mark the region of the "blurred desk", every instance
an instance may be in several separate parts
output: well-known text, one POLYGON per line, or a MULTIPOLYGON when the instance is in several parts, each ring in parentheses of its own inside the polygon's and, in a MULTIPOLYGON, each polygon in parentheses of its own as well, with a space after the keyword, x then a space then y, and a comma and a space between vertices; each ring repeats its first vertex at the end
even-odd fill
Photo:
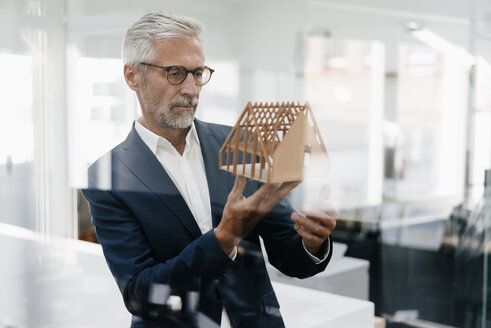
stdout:
POLYGON ((105 328, 110 327, 128 327, 131 321, 130 313, 126 309, 116 284, 106 264, 100 245, 76 240, 56 237, 45 237, 27 229, 0 223, 0 261, 2 265, 0 272, 0 327, 62 327, 66 328, 77 327, 105 328))
POLYGON ((295 327, 312 328, 316 327, 343 328, 374 328, 374 307, 373 303, 323 292, 306 288, 276 282, 272 282, 274 287, 281 307, 281 312, 285 322, 286 327, 297 328, 295 327))
POLYGON ((309 278, 303 279, 294 278, 284 275, 269 264, 267 264, 268 273, 273 281, 289 284, 331 293, 363 300, 369 300, 369 261, 345 256, 334 256, 336 253, 336 244, 335 242, 333 256, 325 271, 309 278))
MULTIPOLYGON (((0 275, 0 327, 94 327, 128 327, 131 319, 123 303, 122 298, 105 262, 100 245, 77 240, 55 237, 46 238, 30 230, 0 223, 0 260, 2 264, 0 275)), ((292 327, 371 328, 373 327, 373 303, 330 294, 305 288, 274 282, 275 288, 287 327, 292 327)))

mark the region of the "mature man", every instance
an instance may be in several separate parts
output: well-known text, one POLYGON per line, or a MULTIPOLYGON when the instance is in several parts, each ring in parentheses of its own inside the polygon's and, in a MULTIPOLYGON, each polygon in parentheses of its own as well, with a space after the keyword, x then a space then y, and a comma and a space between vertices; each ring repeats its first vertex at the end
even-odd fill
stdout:
POLYGON ((144 16, 127 31, 123 45, 124 76, 129 87, 135 91, 142 109, 142 115, 134 124, 126 140, 89 168, 89 188, 82 192, 89 202, 94 224, 108 264, 122 293, 126 307, 133 314, 132 327, 204 326, 211 324, 219 325, 224 311, 233 327, 283 327, 278 303, 265 268, 258 236, 263 238, 270 262, 285 274, 302 278, 311 276, 325 269, 331 254, 330 232, 335 228, 335 214, 309 209, 304 210, 305 216, 295 213, 286 201, 281 201, 299 182, 262 185, 218 170, 218 151, 230 131, 230 127, 206 123, 194 119, 201 87, 210 80, 213 70, 205 66, 200 36, 201 25, 193 19, 161 12, 154 12, 144 16), (109 181, 108 188, 101 188, 102 181, 109 181))

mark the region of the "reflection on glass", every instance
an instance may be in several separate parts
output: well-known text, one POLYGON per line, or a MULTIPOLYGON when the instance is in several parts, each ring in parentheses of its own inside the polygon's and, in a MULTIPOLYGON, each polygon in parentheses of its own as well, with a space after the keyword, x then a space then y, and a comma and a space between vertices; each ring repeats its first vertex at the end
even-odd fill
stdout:
POLYGON ((103 58, 93 58, 81 56, 76 47, 71 46, 69 53, 70 68, 68 72, 69 111, 68 115, 69 125, 69 156, 70 186, 75 187, 85 187, 87 182, 87 166, 124 139, 132 122, 137 116, 138 107, 135 99, 125 84, 122 73, 123 65, 121 59, 103 58))
POLYGON ((216 71, 213 76, 213 80, 206 85, 206 91, 201 93, 199 104, 196 114, 197 118, 204 121, 230 125, 234 125, 245 104, 239 104, 238 100, 239 92, 239 63, 235 60, 226 60, 210 61, 206 60, 207 65, 214 68, 216 71))
POLYGON ((465 228, 461 237, 456 257, 456 272, 457 292, 456 297, 462 308, 461 320, 467 322, 482 323, 482 327, 487 327, 486 322, 486 315, 482 315, 487 312, 490 293, 489 285, 491 272, 489 270, 489 255, 491 243, 491 169, 485 171, 484 178, 484 193, 468 217, 465 228))
POLYGON ((458 52, 453 48, 440 49, 416 41, 399 44, 399 57, 396 124, 400 127, 400 141, 395 149, 397 164, 395 173, 391 178, 396 180, 395 188, 386 193, 386 197, 400 201, 418 201, 426 198, 460 196, 463 184, 465 135, 464 124, 466 111, 468 67, 462 63, 453 51, 458 52))
POLYGON ((475 84, 475 97, 474 120, 473 143, 473 166, 471 170, 472 175, 471 179, 472 187, 471 192, 472 199, 475 203, 483 193, 483 177, 482 172, 491 167, 491 78, 491 65, 489 61, 478 55, 475 69, 476 73, 475 84))
MULTIPOLYGON (((329 183, 333 185, 333 201, 341 208, 380 204, 382 191, 382 150, 383 88, 384 46, 378 42, 355 40, 335 40, 320 36, 308 36, 306 42, 305 75, 305 98, 310 102, 330 156, 332 164, 329 175, 329 183)), ((325 181, 305 181, 305 199, 312 199, 325 181), (314 195, 309 195, 309 190, 313 191, 314 195)))
POLYGON ((12 224, 36 230, 36 208, 35 185, 33 109, 33 70, 32 57, 28 55, 23 55, 0 53, 0 71, 4 74, 4 78, 0 79, 0 90, 2 90, 2 104, 0 108, 0 222, 12 224))

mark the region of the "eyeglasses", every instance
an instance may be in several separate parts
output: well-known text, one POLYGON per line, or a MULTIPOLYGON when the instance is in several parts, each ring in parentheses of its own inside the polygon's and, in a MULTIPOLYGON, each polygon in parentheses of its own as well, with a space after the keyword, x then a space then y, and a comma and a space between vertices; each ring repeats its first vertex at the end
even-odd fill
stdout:
POLYGON ((194 81, 197 86, 202 86, 208 83, 214 70, 206 66, 199 67, 193 70, 189 70, 182 66, 160 66, 152 64, 146 63, 140 63, 143 65, 159 68, 163 69, 166 73, 167 81, 172 85, 178 85, 184 82, 187 77, 188 73, 192 73, 194 81))

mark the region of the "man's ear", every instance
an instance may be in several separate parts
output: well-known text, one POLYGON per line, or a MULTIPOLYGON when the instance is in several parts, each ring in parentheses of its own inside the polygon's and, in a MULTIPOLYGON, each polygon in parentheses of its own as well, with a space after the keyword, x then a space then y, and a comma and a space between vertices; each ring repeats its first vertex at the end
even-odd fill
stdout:
POLYGON ((127 84, 132 90, 137 91, 138 91, 140 86, 142 82, 141 79, 141 75, 136 67, 133 66, 125 63, 124 68, 124 76, 127 84))

